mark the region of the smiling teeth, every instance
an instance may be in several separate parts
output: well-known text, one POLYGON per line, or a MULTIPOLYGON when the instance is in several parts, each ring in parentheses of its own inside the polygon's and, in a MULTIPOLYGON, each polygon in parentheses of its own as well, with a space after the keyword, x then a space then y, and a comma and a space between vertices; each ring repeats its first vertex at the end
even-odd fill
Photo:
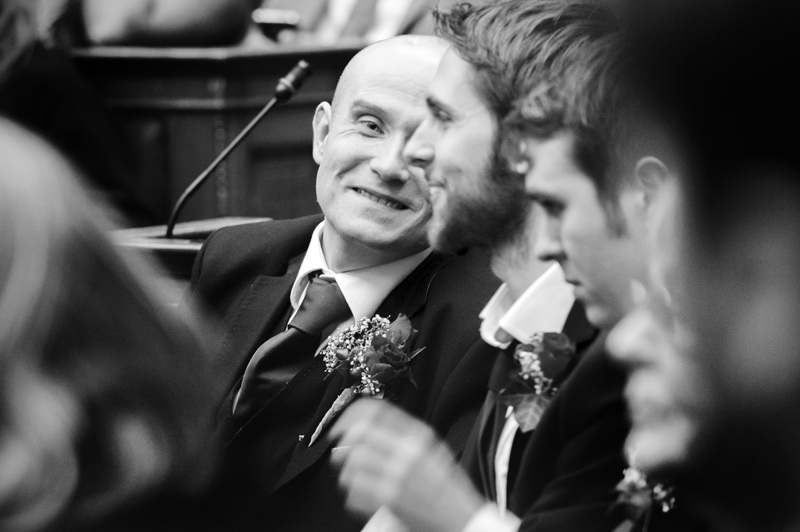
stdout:
POLYGON ((389 207, 398 210, 404 210, 405 206, 397 202, 385 199, 374 195, 362 189, 356 189, 358 193, 378 203, 389 207))

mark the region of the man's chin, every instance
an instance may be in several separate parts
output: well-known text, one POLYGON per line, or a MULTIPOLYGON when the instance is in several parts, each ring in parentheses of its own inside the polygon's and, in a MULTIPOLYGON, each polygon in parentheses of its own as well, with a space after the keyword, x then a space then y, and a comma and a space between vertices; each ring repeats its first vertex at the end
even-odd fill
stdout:
POLYGON ((635 449, 635 466, 648 474, 654 474, 668 476, 676 473, 686 468, 690 458, 689 451, 695 433, 686 422, 675 420, 674 422, 661 425, 641 427, 633 426, 626 445, 630 449, 635 449))

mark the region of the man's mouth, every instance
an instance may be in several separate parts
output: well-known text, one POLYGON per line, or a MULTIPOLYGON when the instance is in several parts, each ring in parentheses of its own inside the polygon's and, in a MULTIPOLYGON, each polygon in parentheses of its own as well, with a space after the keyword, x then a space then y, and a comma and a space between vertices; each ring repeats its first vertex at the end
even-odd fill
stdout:
POLYGON ((407 206, 394 200, 388 198, 384 196, 380 196, 369 192, 363 189, 359 188, 353 188, 357 193, 375 202, 393 209, 398 210, 405 210, 409 208, 407 206))

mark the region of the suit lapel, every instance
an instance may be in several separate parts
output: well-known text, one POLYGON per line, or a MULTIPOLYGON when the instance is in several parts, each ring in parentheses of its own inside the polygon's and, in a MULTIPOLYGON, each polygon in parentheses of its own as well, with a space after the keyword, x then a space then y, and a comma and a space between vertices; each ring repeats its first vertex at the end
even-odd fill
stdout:
POLYGON ((389 294, 379 307, 376 313, 384 317, 388 317, 392 320, 396 319, 398 314, 402 313, 411 318, 417 315, 423 308, 427 299, 428 289, 437 272, 451 259, 434 251, 405 279, 389 294))
POLYGON ((584 306, 577 300, 573 305, 569 313, 562 332, 576 344, 576 352, 580 354, 584 350, 583 347, 594 340, 598 333, 598 329, 593 326, 587 319, 584 306))
MULTIPOLYGON (((479 443, 480 447, 479 463, 486 496, 496 500, 496 475, 494 462, 500 435, 505 424, 505 408, 496 402, 497 393, 508 383, 508 375, 514 366, 513 353, 516 343, 512 343, 507 350, 501 352, 494 367, 489 385, 490 391, 487 401, 493 399, 493 414, 487 416, 484 426, 480 427, 479 443)), ((562 332, 575 342, 578 356, 582 355, 597 335, 597 329, 588 322, 583 305, 577 300, 573 305, 565 322, 562 332)), ((523 434, 518 431, 515 437, 509 464, 508 486, 513 486, 514 476, 518 469, 521 455, 520 448, 530 437, 530 433, 523 434)))
POLYGON ((505 423, 505 407, 498 403, 497 398, 500 391, 505 387, 508 380, 508 372, 512 369, 513 363, 509 352, 515 349, 517 342, 513 342, 506 350, 499 350, 488 384, 489 391, 478 419, 476 446, 478 446, 476 458, 480 479, 474 478, 475 481, 480 480, 484 495, 492 500, 496 500, 497 495, 495 481, 496 477, 495 458, 499 436, 505 423))
MULTIPOLYGON (((411 319, 424 309, 430 284, 438 271, 451 259, 446 256, 433 252, 407 277, 394 289, 379 307, 376 313, 383 317, 388 317, 393 321, 401 312, 411 319)), ((309 447, 307 442, 324 415, 342 390, 343 384, 338 375, 333 375, 327 381, 327 386, 322 396, 316 413, 308 427, 303 441, 298 443, 289 465, 275 487, 276 490, 316 462, 326 454, 331 442, 324 437, 320 438, 309 447)))
POLYGON ((217 413, 218 426, 221 435, 229 434, 233 399, 247 364, 261 343, 286 326, 290 309, 289 297, 292 286, 299 270, 303 254, 290 260, 286 273, 280 277, 260 276, 254 281, 236 309, 217 355, 212 362, 212 372, 217 381, 226 383, 224 388, 227 394, 217 413))

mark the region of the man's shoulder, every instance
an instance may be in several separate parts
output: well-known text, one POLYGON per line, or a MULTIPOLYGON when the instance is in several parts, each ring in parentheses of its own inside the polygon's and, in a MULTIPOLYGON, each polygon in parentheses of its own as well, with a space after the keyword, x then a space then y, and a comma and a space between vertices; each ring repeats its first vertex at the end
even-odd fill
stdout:
POLYGON ((322 215, 313 215, 300 218, 285 220, 275 220, 224 227, 211 234, 204 244, 197 261, 203 262, 203 269, 223 269, 234 268, 241 264, 255 266, 260 265, 268 269, 272 266, 285 266, 286 261, 304 252, 307 248, 314 229, 322 220, 322 215))
POLYGON ((558 405, 561 419, 580 433, 583 423, 599 420, 605 414, 618 419, 621 424, 626 420, 623 392, 626 380, 625 371, 612 360, 605 347, 607 335, 607 331, 599 331, 592 341, 586 343, 579 351, 579 361, 556 395, 554 406, 558 405))
POLYGON ((291 255, 299 247, 299 251, 303 251, 307 246, 312 232, 323 219, 322 215, 312 215, 299 218, 282 220, 273 220, 236 225, 224 227, 216 231, 207 239, 206 247, 212 246, 234 249, 242 254, 267 250, 274 252, 288 250, 291 255))
POLYGON ((488 295, 484 304, 499 286, 501 282, 492 274, 490 262, 491 256, 489 252, 478 248, 473 248, 456 255, 444 255, 434 252, 433 259, 440 262, 439 269, 431 281, 430 289, 434 294, 438 291, 463 291, 464 295, 482 297, 488 295))
POLYGON ((291 261, 305 253, 314 229, 322 219, 321 215, 296 219, 269 221, 225 227, 216 231, 206 239, 195 261, 190 284, 192 293, 209 303, 216 305, 221 301, 246 291, 253 281, 261 276, 280 277, 286 275, 291 261))

